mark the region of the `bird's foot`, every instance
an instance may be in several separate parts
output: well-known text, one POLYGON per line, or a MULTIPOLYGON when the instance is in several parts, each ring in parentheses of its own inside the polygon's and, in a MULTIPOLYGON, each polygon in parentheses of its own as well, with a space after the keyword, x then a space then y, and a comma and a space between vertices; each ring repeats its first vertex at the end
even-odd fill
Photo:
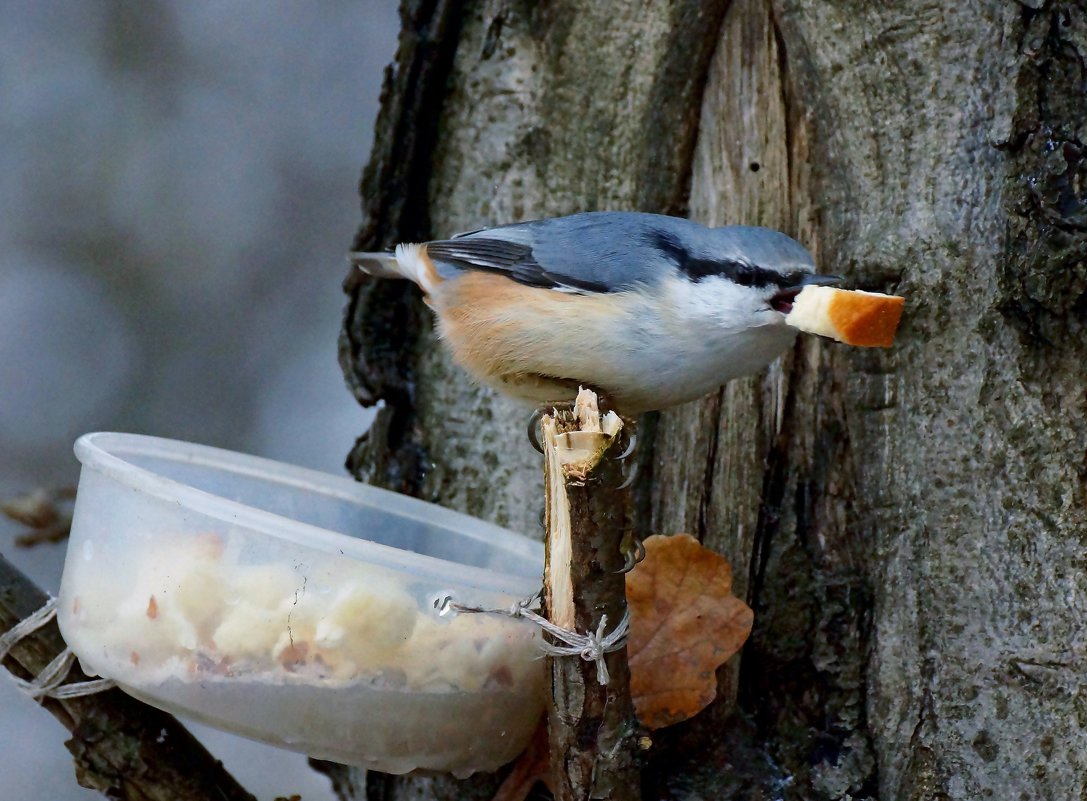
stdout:
POLYGON ((639 563, 645 558, 646 550, 644 545, 640 538, 639 539, 633 531, 627 531, 624 536, 620 544, 620 553, 624 558, 624 565, 616 572, 625 574, 629 572, 639 563))

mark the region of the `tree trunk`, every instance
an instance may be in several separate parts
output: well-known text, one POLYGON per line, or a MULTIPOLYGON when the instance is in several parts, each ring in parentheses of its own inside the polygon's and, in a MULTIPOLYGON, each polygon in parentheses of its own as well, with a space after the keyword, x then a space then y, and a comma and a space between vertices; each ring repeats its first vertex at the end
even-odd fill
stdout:
MULTIPOLYGON (((741 657, 720 671, 720 701, 692 721, 655 734, 646 797, 853 799, 1072 798, 1087 793, 1087 628, 1080 622, 1087 602, 1087 380, 1087 209, 1085 205, 1087 2, 863 3, 853 0, 651 0, 647 2, 406 2, 398 68, 390 73, 374 156, 363 183, 364 223, 355 246, 372 247, 517 220, 606 207, 689 214, 702 222, 763 224, 787 231, 812 249, 823 271, 846 275, 850 286, 907 296, 904 326, 892 351, 860 351, 807 337, 762 376, 733 382, 708 399, 641 421, 639 506, 644 533, 689 531, 730 558, 736 587, 756 610, 755 630, 741 657)), ((349 462, 358 475, 531 533, 540 531, 542 484, 540 458, 524 441, 523 412, 469 382, 437 346, 413 289, 400 284, 352 284, 341 350, 346 376, 361 400, 387 402, 349 462)), ((494 782, 371 777, 367 798, 486 798, 494 782)))

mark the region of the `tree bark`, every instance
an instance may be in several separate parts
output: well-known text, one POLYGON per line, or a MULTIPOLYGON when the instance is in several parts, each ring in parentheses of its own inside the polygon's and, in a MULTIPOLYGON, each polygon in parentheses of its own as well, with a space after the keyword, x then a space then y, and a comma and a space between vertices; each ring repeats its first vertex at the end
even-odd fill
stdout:
MULTIPOLYGON (((1070 798, 1087 793, 1086 577, 1087 489, 1087 210, 1085 197, 1087 2, 865 3, 853 0, 529 4, 496 0, 460 6, 448 80, 430 89, 438 100, 425 110, 434 135, 413 191, 427 222, 411 236, 443 235, 488 224, 604 207, 685 213, 710 224, 759 223, 784 230, 812 249, 824 271, 846 275, 851 286, 906 295, 905 325, 891 351, 862 351, 807 338, 762 376, 733 382, 710 398, 642 421, 640 507, 643 533, 689 531, 727 556, 757 619, 743 657, 720 670, 720 700, 694 720, 656 734, 646 797, 860 799, 1070 798)), ((355 290, 344 334, 359 354, 381 352, 391 386, 410 386, 410 393, 373 392, 388 404, 356 467, 366 477, 529 532, 538 532, 541 491, 536 453, 499 460, 523 434, 511 405, 470 384, 438 348, 414 297, 401 288, 397 307, 411 324, 410 342, 375 324, 358 299, 382 288, 355 290), (452 409, 495 420, 492 438, 475 438, 476 426, 456 426, 452 409), (412 482, 390 467, 412 454, 412 482)), ((416 779, 388 783, 386 797, 479 798, 487 786, 478 780, 421 787, 416 779)), ((371 379, 364 359, 345 359, 349 380, 362 387, 371 379)), ((405 230, 377 222, 385 240, 405 230)))

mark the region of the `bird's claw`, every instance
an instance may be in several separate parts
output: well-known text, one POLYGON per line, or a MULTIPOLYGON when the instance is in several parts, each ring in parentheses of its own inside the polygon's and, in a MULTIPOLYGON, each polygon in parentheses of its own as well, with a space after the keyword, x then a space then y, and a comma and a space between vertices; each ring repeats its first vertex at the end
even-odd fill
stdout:
POLYGON ((529 420, 527 430, 528 437, 531 444, 539 453, 543 454, 544 450, 540 438, 542 433, 540 429, 540 424, 542 419, 546 412, 543 406, 536 408, 529 420))
POLYGON ((629 532, 624 536, 620 546, 620 551, 624 558, 624 564, 616 573, 628 573, 639 563, 646 557, 646 550, 644 544, 637 536, 629 532))
POLYGON ((635 452, 638 438, 635 430, 633 426, 625 424, 620 433, 621 443, 624 447, 621 453, 614 457, 617 461, 625 460, 635 452))

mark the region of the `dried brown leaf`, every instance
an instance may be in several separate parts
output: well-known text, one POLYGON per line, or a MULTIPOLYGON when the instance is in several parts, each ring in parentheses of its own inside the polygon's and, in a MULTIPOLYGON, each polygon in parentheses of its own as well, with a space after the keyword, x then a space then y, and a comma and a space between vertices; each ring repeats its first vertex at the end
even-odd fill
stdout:
POLYGON ((628 651, 633 701, 638 718, 650 730, 672 725, 693 716, 714 700, 717 688, 716 669, 738 651, 751 632, 753 611, 731 593, 731 570, 727 561, 685 533, 672 536, 655 535, 645 540, 646 558, 627 575, 626 589, 631 618, 628 651))
POLYGON ((26 494, 0 500, 0 514, 31 529, 32 531, 15 536, 15 544, 19 547, 32 547, 39 544, 60 542, 68 537, 71 526, 71 502, 75 496, 75 488, 46 489, 40 488, 26 494))

